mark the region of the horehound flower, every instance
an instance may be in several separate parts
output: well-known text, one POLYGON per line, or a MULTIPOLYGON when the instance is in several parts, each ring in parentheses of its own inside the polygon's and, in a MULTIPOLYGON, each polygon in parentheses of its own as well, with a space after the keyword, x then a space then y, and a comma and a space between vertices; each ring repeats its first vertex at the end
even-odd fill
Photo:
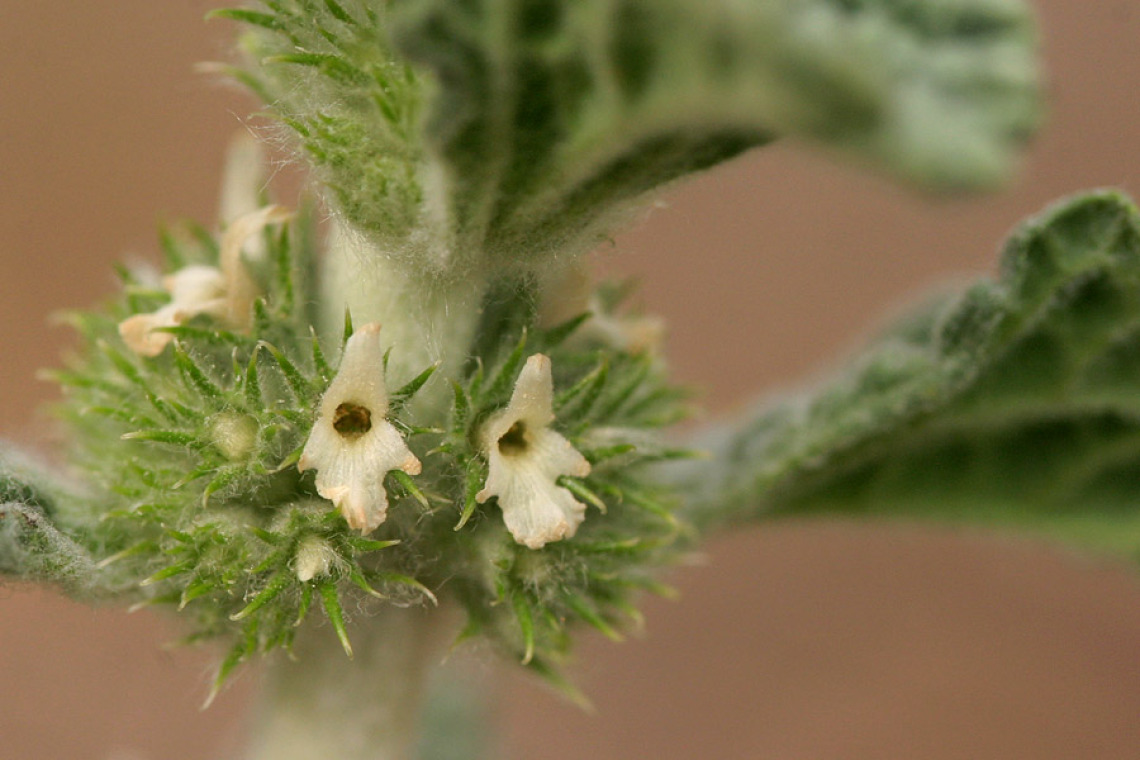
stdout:
POLYGON ((552 275, 539 309, 539 323, 550 328, 588 312, 590 316, 574 335, 573 340, 595 341, 609 347, 632 354, 662 355, 666 324, 659 316, 632 313, 615 313, 614 309, 606 306, 595 283, 590 264, 581 260, 571 264, 562 271, 552 275))
POLYGON ((151 313, 133 315, 119 324, 119 333, 128 347, 140 355, 151 357, 159 355, 173 339, 173 335, 160 329, 177 326, 198 315, 205 314, 215 317, 228 327, 245 332, 251 327, 253 304, 260 292, 242 260, 243 245, 270 224, 285 222, 293 213, 282 206, 270 205, 236 218, 225 230, 220 243, 219 266, 193 265, 185 267, 164 278, 163 286, 171 295, 171 302, 151 313))
POLYGON ((490 418, 481 431, 481 441, 489 463, 489 473, 483 489, 475 497, 480 504, 493 496, 497 497, 507 528, 516 541, 532 549, 542 548, 546 543, 572 537, 583 520, 586 506, 575 499, 571 492, 556 483, 563 474, 582 478, 590 473, 590 464, 564 437, 549 427, 555 418, 553 411, 553 385, 550 359, 541 353, 530 356, 518 377, 509 405, 490 418))
POLYGON ((317 469, 316 486, 319 494, 333 502, 340 510, 351 527, 367 535, 386 520, 388 502, 383 480, 388 472, 398 469, 412 476, 421 473, 421 463, 412 453, 395 427, 385 418, 389 404, 383 369, 383 351, 379 337, 380 324, 370 323, 358 328, 347 342, 338 372, 322 398, 316 420, 298 463, 299 471, 317 469))

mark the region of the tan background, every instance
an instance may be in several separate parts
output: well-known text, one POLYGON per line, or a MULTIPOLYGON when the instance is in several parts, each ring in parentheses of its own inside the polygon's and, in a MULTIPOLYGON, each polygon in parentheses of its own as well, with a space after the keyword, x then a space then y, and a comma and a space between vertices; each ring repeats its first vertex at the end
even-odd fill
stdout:
MULTIPOLYGON (((598 705, 597 716, 584 716, 524 678, 507 677, 500 721, 514 758, 805 758, 1140 758, 1140 579, 1126 568, 1015 539, 897 526, 821 524, 770 526, 711 542, 706 564, 675 573, 682 600, 647 602, 647 635, 619 646, 590 638, 580 649, 577 676, 598 705)), ((679 376, 707 388, 708 405, 722 411, 746 395, 785 386, 821 370, 906 293, 943 277, 988 271, 998 242, 1014 222, 1057 196, 1100 184, 1136 189, 1140 180, 1140 10, 1133 0, 1039 0, 1051 73, 1051 120, 1017 183, 997 197, 950 201, 925 199, 795 144, 776 146, 691 183, 604 258, 611 269, 641 275, 645 304, 671 319, 670 347, 679 376)), ((108 264, 125 256, 154 256, 154 221, 164 216, 211 220, 222 146, 251 107, 242 99, 191 73, 192 62, 223 56, 228 26, 202 24, 206 0, 0 0, 0 430, 12 438, 39 440, 50 426, 33 409, 55 392, 33 376, 38 367, 53 365, 71 336, 47 322, 58 309, 96 302, 114 287, 108 264)), ((112 609, 89 610, 35 589, 0 588, 0 760, 194 760, 223 757, 237 741, 257 680, 248 674, 206 713, 199 713, 210 656, 161 648, 178 630, 170 620, 112 609)))

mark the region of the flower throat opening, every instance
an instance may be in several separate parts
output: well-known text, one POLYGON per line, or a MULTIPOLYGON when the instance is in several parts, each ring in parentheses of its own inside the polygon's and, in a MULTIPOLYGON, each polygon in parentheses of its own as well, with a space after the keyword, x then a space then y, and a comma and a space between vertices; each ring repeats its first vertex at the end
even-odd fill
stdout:
POLYGON ((357 438, 370 431, 372 427, 371 413, 368 408, 358 404, 347 402, 339 405, 335 410, 332 422, 333 428, 342 436, 349 439, 357 438))
POLYGON ((497 442, 500 453, 505 456, 516 456, 525 452, 529 445, 526 426, 524 422, 520 420, 514 423, 503 436, 500 437, 497 442))

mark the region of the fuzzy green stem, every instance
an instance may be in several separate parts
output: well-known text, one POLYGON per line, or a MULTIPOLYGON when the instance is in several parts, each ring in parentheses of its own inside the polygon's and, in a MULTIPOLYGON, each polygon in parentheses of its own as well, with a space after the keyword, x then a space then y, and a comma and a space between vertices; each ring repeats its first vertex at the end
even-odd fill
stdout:
MULTIPOLYGON (((340 329, 346 308, 350 310, 354 323, 379 322, 382 326, 381 341, 392 350, 388 373, 390 386, 406 382, 430 365, 440 363, 442 377, 455 376, 467 356, 478 323, 488 279, 478 271, 467 271, 464 277, 433 271, 428 265, 418 269, 409 259, 389 255, 361 234, 338 224, 333 231, 325 263, 322 305, 325 330, 331 334, 340 329)), ((416 405, 420 410, 447 404, 446 384, 436 382, 417 395, 416 405)))
POLYGON ((346 657, 336 636, 324 627, 302 631, 297 638, 295 661, 280 660, 272 666, 249 760, 312 760, 317 757, 338 760, 405 760, 415 756, 419 716, 428 675, 441 658, 447 639, 437 635, 442 619, 438 610, 390 609, 366 620, 351 630, 355 658, 346 657))

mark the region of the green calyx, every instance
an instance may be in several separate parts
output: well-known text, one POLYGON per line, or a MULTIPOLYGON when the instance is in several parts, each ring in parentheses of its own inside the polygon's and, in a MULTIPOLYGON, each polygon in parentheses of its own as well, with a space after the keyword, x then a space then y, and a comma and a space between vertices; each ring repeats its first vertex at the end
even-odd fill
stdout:
MULTIPOLYGON (((607 304, 548 328, 538 326, 534 283, 506 279, 492 289, 468 364, 453 378, 430 367, 391 391, 386 417, 424 465, 417 475, 393 469, 383 480, 389 503, 386 521, 367 536, 354 531, 316 485, 314 473, 297 467, 326 389, 338 373, 335 357, 354 331, 349 319, 343 336, 317 336, 299 272, 312 271, 309 218, 263 232, 264 256, 246 264, 260 290, 248 332, 231 329, 207 313, 159 330, 174 338, 157 356, 140 356, 118 335, 123 322, 165 308, 167 296, 126 271, 124 298, 105 313, 75 315, 85 349, 58 377, 67 394, 59 410, 72 431, 73 460, 91 481, 86 495, 57 517, 58 528, 93 558, 100 595, 175 609, 192 624, 191 640, 222 637, 231 643, 219 673, 219 685, 240 662, 290 643, 319 607, 349 654, 353 619, 385 606, 445 602, 466 610, 464 637, 479 633, 537 672, 557 680, 556 662, 570 644, 569 630, 583 622, 612 636, 636 616, 635 591, 661 589, 655 571, 684 551, 691 533, 674 517, 674 500, 647 477, 649 464, 689 454, 664 447, 653 432, 684 416, 685 394, 665 382, 660 362, 649 351, 612 348, 593 322, 616 319, 607 304), (554 370, 554 429, 591 463, 588 476, 560 476, 555 484, 589 509, 577 535, 534 549, 518 544, 505 527, 495 499, 476 500, 490 469, 481 433, 488 419, 508 405, 525 359, 539 352, 549 357, 554 370), (446 405, 418 405, 415 399, 433 382, 452 386, 446 405)), ((189 235, 164 235, 170 271, 217 264, 219 246, 200 228, 189 235)), ((350 409, 337 422, 349 438, 363 434, 376 421, 350 409)))

